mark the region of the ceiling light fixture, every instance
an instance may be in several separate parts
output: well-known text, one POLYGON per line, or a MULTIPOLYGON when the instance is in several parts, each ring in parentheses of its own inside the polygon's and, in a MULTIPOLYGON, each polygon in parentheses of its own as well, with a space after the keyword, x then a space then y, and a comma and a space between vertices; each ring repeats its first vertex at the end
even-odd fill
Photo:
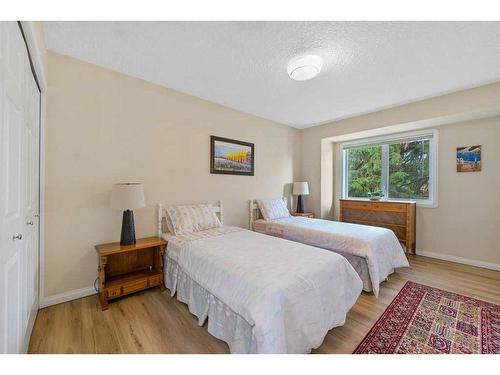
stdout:
POLYGON ((294 58, 288 62, 287 69, 288 74, 292 80, 301 81, 309 80, 317 76, 320 72, 323 64, 323 60, 320 56, 316 55, 308 55, 304 56, 301 56, 294 58))

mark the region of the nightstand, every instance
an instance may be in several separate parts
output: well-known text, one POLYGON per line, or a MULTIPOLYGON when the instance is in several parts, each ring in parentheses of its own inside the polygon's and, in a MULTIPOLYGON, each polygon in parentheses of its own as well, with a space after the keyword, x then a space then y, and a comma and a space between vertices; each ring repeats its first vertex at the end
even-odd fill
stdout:
POLYGON ((121 246, 119 242, 97 245, 95 247, 99 257, 99 297, 102 310, 108 309, 108 301, 112 299, 116 298, 149 288, 158 286, 163 290, 165 289, 163 281, 163 256, 166 248, 167 242, 159 237, 150 237, 137 240, 136 244, 121 246))
POLYGON ((309 218, 313 218, 315 217, 314 213, 310 212, 298 213, 294 212, 296 213, 291 213, 292 216, 305 217, 309 218))

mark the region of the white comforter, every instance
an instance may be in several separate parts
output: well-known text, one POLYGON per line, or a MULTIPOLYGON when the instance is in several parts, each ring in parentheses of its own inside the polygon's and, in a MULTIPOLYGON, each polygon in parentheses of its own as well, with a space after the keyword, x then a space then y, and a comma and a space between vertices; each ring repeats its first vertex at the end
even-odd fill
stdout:
POLYGON ((188 276, 246 320, 252 327, 253 347, 257 353, 305 353, 319 346, 330 329, 344 324, 346 315, 357 299, 362 290, 362 282, 352 266, 340 255, 298 243, 260 234, 246 230, 234 228, 228 231, 215 230, 219 235, 204 235, 200 238, 188 239, 176 236, 169 238, 167 256, 175 260, 188 276))
POLYGON ((341 253, 364 257, 367 263, 374 295, 378 297, 380 283, 398 267, 410 267, 402 247, 394 233, 390 230, 385 228, 333 221, 318 219, 292 217, 274 221, 284 225, 283 232, 283 238, 341 253))

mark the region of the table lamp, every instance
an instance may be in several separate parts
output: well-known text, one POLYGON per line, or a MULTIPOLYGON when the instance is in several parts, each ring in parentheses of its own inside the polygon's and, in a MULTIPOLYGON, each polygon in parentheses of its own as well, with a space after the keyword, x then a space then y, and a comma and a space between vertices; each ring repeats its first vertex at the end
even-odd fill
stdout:
POLYGON ((293 185, 292 194, 298 196, 297 201, 297 205, 296 212, 298 213, 302 213, 304 212, 302 200, 302 195, 309 195, 309 191, 308 182, 294 182, 293 185))
POLYGON ((130 245, 136 243, 133 209, 145 207, 145 200, 143 186, 141 183, 118 183, 113 186, 111 197, 111 208, 117 210, 123 211, 120 245, 130 245))

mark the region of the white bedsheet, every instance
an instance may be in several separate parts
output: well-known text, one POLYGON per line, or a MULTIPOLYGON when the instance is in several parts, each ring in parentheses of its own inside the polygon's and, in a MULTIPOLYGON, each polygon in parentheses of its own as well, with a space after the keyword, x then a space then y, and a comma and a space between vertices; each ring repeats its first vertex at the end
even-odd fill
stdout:
POLYGON ((390 230, 385 228, 325 220, 299 217, 272 220, 273 229, 280 232, 282 238, 334 251, 343 254, 347 254, 366 258, 374 296, 378 297, 380 283, 398 267, 410 267, 402 247, 394 233, 390 230))
MULTIPOLYGON (((340 254, 345 257, 353 267, 356 271, 360 277, 363 283, 363 290, 367 292, 373 292, 372 284, 370 276, 367 261, 366 259, 367 258, 345 253, 340 254)), ((277 222, 270 220, 259 219, 252 222, 252 227, 253 231, 264 234, 270 235, 281 238, 285 238, 283 233, 285 226, 285 224, 277 222)), ((297 218, 291 220, 301 220, 297 218)))
MULTIPOLYGON (((237 228, 224 227, 216 230, 210 230, 191 236, 168 236, 167 256, 176 262, 185 274, 250 324, 252 328, 252 344, 244 346, 258 353, 305 353, 319 346, 330 329, 344 324, 346 315, 357 299, 362 289, 362 281, 346 259, 335 253, 237 228)), ((238 351, 228 343, 232 352, 238 351)))

